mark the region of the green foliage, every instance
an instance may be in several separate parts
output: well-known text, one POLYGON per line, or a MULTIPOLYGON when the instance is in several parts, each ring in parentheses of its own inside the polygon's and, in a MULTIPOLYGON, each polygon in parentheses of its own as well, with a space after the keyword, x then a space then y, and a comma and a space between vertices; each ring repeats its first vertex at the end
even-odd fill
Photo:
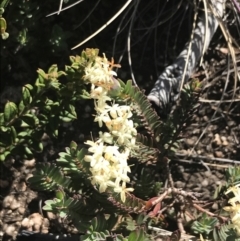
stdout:
POLYGON ((199 221, 194 221, 191 227, 194 233, 198 234, 202 234, 204 238, 208 238, 210 233, 211 233, 214 228, 218 222, 217 218, 208 217, 205 213, 204 213, 199 221))
MULTIPOLYGON (((80 232, 85 233, 84 240, 147 240, 147 223, 152 222, 146 212, 146 202, 142 199, 148 199, 158 194, 162 185, 151 178, 154 173, 148 173, 147 169, 142 168, 140 177, 135 184, 135 194, 126 193, 126 201, 123 203, 119 194, 114 192, 110 186, 105 193, 99 193, 92 184, 90 179, 91 175, 89 163, 83 160, 88 151, 84 148, 80 148, 73 140, 64 152, 60 152, 55 164, 38 164, 35 172, 29 180, 32 187, 42 191, 55 191, 55 198, 45 201, 44 210, 58 213, 60 217, 71 219, 80 232), (124 218, 120 221, 116 218, 119 214, 124 218)), ((4 137, 1 142, 1 156, 3 161, 10 155, 19 154, 26 158, 34 156, 36 152, 41 152, 43 148, 41 138, 44 133, 53 138, 58 137, 58 129, 61 123, 78 119, 75 109, 76 101, 89 98, 89 94, 83 80, 85 67, 91 65, 98 54, 98 49, 87 49, 79 55, 70 57, 71 65, 65 67, 65 71, 59 71, 56 65, 52 65, 46 74, 43 70, 38 69, 38 77, 34 85, 27 84, 22 87, 22 97, 18 104, 10 101, 5 104, 4 111, 0 114, 1 128, 1 133, 4 137)), ((170 117, 167 124, 163 123, 152 108, 145 95, 129 81, 125 84, 119 80, 118 90, 114 92, 113 98, 119 103, 131 104, 134 112, 134 120, 137 124, 139 129, 144 128, 143 132, 138 134, 137 141, 139 147, 139 152, 135 150, 131 153, 132 157, 137 158, 139 163, 149 162, 153 163, 158 161, 158 155, 163 151, 159 148, 169 143, 170 137, 174 137, 177 128, 173 128, 173 121, 170 117), (166 135, 166 129, 169 137, 166 141, 162 136, 166 135)), ((180 110, 178 117, 183 114, 180 110)), ((191 91, 187 94, 191 97, 191 91)), ((182 122, 187 119, 183 117, 182 122)), ((56 31, 61 31, 57 27, 56 31)), ((113 94, 111 88, 109 92, 113 94)))
MULTIPOLYGON (((143 225, 137 222, 131 214, 142 214, 144 219, 146 218, 145 211, 145 203, 141 198, 148 199, 156 195, 160 190, 161 186, 152 179, 152 174, 143 168, 140 177, 137 181, 135 187, 135 195, 127 194, 125 203, 121 201, 120 195, 115 193, 109 187, 106 193, 100 194, 92 185, 90 181, 89 163, 84 161, 84 156, 88 153, 86 149, 79 149, 75 142, 71 142, 70 146, 66 148, 66 151, 59 153, 59 159, 57 159, 57 166, 43 166, 38 168, 34 176, 28 180, 33 186, 48 190, 58 190, 55 199, 46 201, 44 208, 46 210, 59 213, 60 217, 69 217, 80 231, 85 233, 87 229, 88 231, 83 238, 87 240, 104 240, 112 237, 109 232, 109 227, 101 226, 104 223, 109 223, 100 218, 105 218, 107 213, 117 213, 129 217, 116 225, 116 221, 111 221, 112 226, 121 227, 119 231, 117 227, 114 235, 118 235, 123 232, 125 237, 129 237, 126 240, 146 240, 146 231, 140 228, 143 225)), ((158 138, 162 123, 152 108, 145 95, 129 81, 125 84, 120 81, 120 87, 119 94, 114 96, 116 102, 120 102, 125 99, 128 102, 132 102, 136 120, 140 118, 139 127, 142 126, 147 130, 147 134, 139 134, 137 140, 140 147, 139 154, 136 150, 131 156, 137 158, 140 163, 148 160, 157 162, 159 153, 158 144, 164 145, 158 138)), ((99 52, 87 49, 80 56, 70 57, 72 65, 66 67, 67 80, 65 95, 69 96, 68 90, 73 90, 72 98, 76 100, 79 98, 88 98, 88 94, 83 87, 80 80, 83 76, 84 66, 88 65, 99 52)), ((117 238, 124 240, 121 235, 117 238)), ((147 222, 152 221, 148 217, 147 222)))
POLYGON ((62 186, 66 188, 67 190, 70 186, 71 182, 70 178, 65 177, 61 171, 54 165, 46 164, 42 164, 44 165, 39 166, 34 174, 34 176, 30 178, 31 185, 39 190, 54 190, 60 186, 62 186))
POLYGON ((32 158, 35 152, 40 152, 44 149, 41 140, 44 133, 51 137, 56 138, 58 135, 59 126, 64 122, 70 122, 78 118, 75 109, 75 102, 84 98, 86 92, 83 86, 83 82, 81 79, 84 73, 84 67, 98 54, 98 50, 92 50, 88 49, 82 52, 81 56, 70 57, 72 64, 71 66, 66 66, 66 72, 62 71, 59 71, 57 65, 52 65, 46 74, 42 69, 37 69, 38 77, 34 85, 28 84, 24 85, 22 89, 22 98, 19 103, 7 102, 4 108, 4 112, 0 114, 0 133, 1 137, 0 146, 0 160, 3 161, 9 156, 18 154, 24 158, 32 158), (64 84, 60 82, 61 77, 65 79, 65 83, 64 84))
POLYGON ((180 96, 180 98, 176 106, 169 117, 160 125, 156 131, 156 136, 158 143, 158 149, 161 150, 161 156, 166 156, 170 158, 175 152, 178 148, 178 143, 181 139, 181 134, 186 127, 190 124, 193 114, 196 110, 199 95, 198 90, 199 92, 200 83, 196 80, 191 80, 193 81, 184 86, 180 96))
POLYGON ((8 156, 17 154, 26 158, 32 158, 35 152, 40 152, 44 149, 41 140, 44 133, 50 136, 56 137, 58 134, 58 127, 63 122, 68 122, 77 118, 75 108, 70 99, 63 96, 64 92, 65 86, 60 84, 58 78, 66 74, 62 71, 58 71, 57 65, 52 65, 49 69, 47 73, 40 69, 38 71, 38 77, 34 85, 26 84, 22 89, 22 99, 18 104, 8 101, 5 105, 3 113, 0 113, 0 122, 1 126, 0 131, 1 138, 0 145, 0 157, 3 162, 8 156), (47 93, 51 92, 51 98, 47 93))
POLYGON ((134 109, 139 117, 140 115, 141 117, 141 122, 142 124, 148 131, 154 137, 157 129, 161 124, 160 118, 159 117, 156 113, 151 106, 150 102, 147 99, 143 92, 139 90, 140 89, 134 86, 133 86, 131 81, 129 81, 125 84, 122 82, 120 82, 123 89, 122 94, 123 95, 129 96, 129 97, 134 104, 134 109))
POLYGON ((239 241, 240 239, 240 238, 238 238, 233 230, 230 225, 230 221, 229 223, 225 223, 220 225, 218 225, 213 228, 213 232, 212 236, 214 240, 215 241, 232 241, 230 240, 239 241))
POLYGON ((235 241, 239 240, 236 235, 236 234, 232 228, 231 224, 230 222, 220 223, 217 218, 209 217, 204 213, 201 218, 198 221, 194 221, 191 227, 191 228, 195 234, 202 234, 203 238, 212 239, 215 241, 228 241, 235 240, 235 241))
POLYGON ((147 133, 138 133, 137 140, 140 147, 138 152, 132 153, 132 156, 143 162, 154 162, 160 157, 166 156, 171 157, 178 147, 178 143, 181 139, 180 134, 183 130, 190 122, 197 105, 198 99, 198 92, 200 85, 197 80, 193 80, 190 84, 184 86, 180 99, 171 115, 167 119, 161 122, 160 118, 153 109, 143 92, 133 85, 130 80, 126 84, 121 81, 120 82, 122 90, 120 96, 125 98, 129 98, 133 104, 136 116, 133 121, 138 124, 138 128, 142 127, 146 129, 147 133))
POLYGON ((239 166, 237 167, 230 167, 227 169, 226 176, 227 182, 230 186, 237 185, 239 182, 240 184, 240 168, 239 166))
MULTIPOLYGON (((144 209, 145 205, 145 202, 129 194, 126 199, 126 203, 122 203, 119 195, 114 195, 110 193, 101 194, 97 192, 91 184, 88 178, 89 176, 87 165, 89 164, 82 160, 87 153, 86 149, 79 149, 75 142, 71 142, 70 146, 66 148, 66 152, 62 152, 58 155, 61 157, 57 160, 57 166, 48 164, 47 165, 43 164, 38 166, 33 176, 29 180, 33 188, 37 188, 39 190, 44 190, 55 191, 56 195, 54 199, 45 201, 44 210, 57 213, 62 217, 67 217, 71 219, 80 232, 86 233, 83 240, 106 240, 103 238, 113 238, 109 231, 115 226, 117 225, 117 216, 114 215, 109 217, 108 213, 118 213, 123 215, 129 213, 137 213, 144 209), (106 217, 108 217, 106 222, 106 217)), ((136 235, 134 231, 132 236, 137 235, 138 240, 144 240, 143 231, 136 231, 136 235)), ((113 234, 120 240, 129 240, 123 238, 116 229, 116 234, 113 234)), ((137 230, 138 225, 134 226, 137 230)))
POLYGON ((158 182, 155 181, 153 177, 154 173, 154 170, 149 169, 151 168, 143 167, 141 170, 141 171, 138 178, 137 179, 136 184, 134 187, 135 192, 136 196, 144 199, 145 200, 149 199, 154 196, 157 196, 161 189, 162 185, 162 183, 158 182))
POLYGON ((214 197, 216 199, 222 196, 227 189, 228 187, 236 185, 239 183, 240 183, 240 167, 236 166, 237 167, 229 167, 226 171, 225 178, 226 176, 226 183, 223 185, 219 185, 217 189, 215 190, 214 197))
MULTIPOLYGON (((42 138, 45 134, 54 140, 58 137, 59 127, 65 122, 81 122, 81 118, 75 109, 80 100, 91 98, 83 80, 85 67, 92 64, 100 52, 96 49, 87 49, 77 56, 70 56, 70 65, 66 65, 64 71, 59 71, 58 66, 62 69, 70 52, 68 44, 70 39, 74 42, 74 36, 79 39, 79 34, 74 35, 71 33, 72 19, 76 19, 76 14, 67 15, 61 15, 61 19, 45 18, 48 13, 53 11, 59 2, 53 1, 16 1, 2 0, 0 6, 0 18, 1 36, 4 41, 1 42, 1 56, 4 60, 1 66, 1 72, 4 77, 3 82, 7 85, 9 79, 23 85, 21 99, 17 101, 8 100, 1 111, 0 116, 0 160, 5 161, 8 157, 17 155, 23 158, 32 158, 43 149, 42 138), (57 57, 58 65, 52 65, 47 72, 42 71, 55 62, 57 57), (34 83, 35 70, 39 66, 37 79, 34 83)), ((55 197, 45 201, 44 210, 56 213, 61 217, 71 219, 73 223, 80 233, 85 233, 81 240, 100 240, 143 241, 148 240, 148 224, 155 220, 148 213, 145 201, 160 194, 162 190, 162 184, 154 179, 155 174, 159 172, 159 168, 149 169, 144 165, 157 163, 165 156, 171 158, 177 148, 183 129, 190 121, 197 102, 199 84, 196 80, 184 87, 179 102, 176 107, 166 120, 162 121, 153 109, 143 92, 129 81, 125 83, 114 79, 116 85, 109 90, 109 95, 118 103, 130 104, 134 113, 133 120, 139 131, 137 138, 139 149, 132 151, 131 156, 137 164, 131 168, 139 174, 133 185, 135 190, 134 194, 127 194, 125 203, 121 201, 120 195, 115 193, 110 187, 105 193, 99 193, 96 188, 91 182, 91 174, 89 170, 89 164, 83 160, 88 151, 84 148, 80 148, 76 142, 72 141, 65 151, 60 153, 56 163, 38 164, 33 175, 29 180, 31 187, 43 191, 51 191, 55 193, 55 197)), ((218 219, 204 216, 199 220, 194 222, 192 228, 195 233, 207 236, 212 235, 215 240, 230 240, 229 238, 235 237, 228 223, 219 225, 218 219)), ((240 168, 229 169, 227 174, 228 185, 234 185, 240 181, 240 168)))
MULTIPOLYGON (((35 171, 29 181, 33 189, 55 192, 55 198, 45 201, 44 210, 56 213, 61 217, 71 219, 76 228, 85 235, 83 240, 148 240, 147 226, 152 222, 156 222, 158 218, 147 215, 149 208, 144 200, 150 200, 161 192, 161 183, 153 179, 157 170, 145 168, 146 161, 151 164, 158 163, 160 157, 173 155, 176 147, 185 124, 190 121, 197 100, 196 87, 199 83, 194 82, 185 87, 178 105, 166 121, 162 122, 153 109, 143 93, 129 81, 126 84, 119 80, 118 90, 112 97, 118 103, 131 104, 134 113, 133 120, 140 131, 137 137, 138 150, 132 151, 131 157, 138 162, 136 166, 139 172, 139 176, 134 184, 135 194, 126 193, 126 201, 122 203, 121 196, 110 187, 103 193, 99 193, 91 181, 90 163, 83 159, 88 152, 86 148, 80 148, 73 140, 64 152, 59 152, 59 157, 54 164, 38 164, 35 171)), ((31 157, 43 149, 41 138, 44 133, 53 138, 58 137, 58 129, 61 123, 73 121, 78 118, 75 108, 77 101, 90 97, 83 80, 85 67, 91 65, 98 54, 98 49, 87 49, 79 55, 70 57, 71 65, 65 67, 65 71, 59 71, 56 65, 52 65, 46 74, 43 70, 38 69, 38 77, 34 85, 27 84, 22 87, 22 98, 17 104, 9 101, 5 104, 4 111, 0 115, 1 126, 0 130, 3 137, 1 141, 1 159, 5 160, 9 155, 21 154, 25 157, 31 157)), ((219 220, 204 215, 201 219, 193 223, 192 229, 195 233, 207 236, 211 234, 222 238, 218 231, 212 232, 219 220)), ((239 174, 237 170, 228 169, 229 177, 234 184, 238 180, 239 174)), ((226 227, 222 224, 221 232, 226 227)), ((108 90, 112 95, 112 89, 108 90)), ((156 208, 160 209, 160 203, 156 208)))

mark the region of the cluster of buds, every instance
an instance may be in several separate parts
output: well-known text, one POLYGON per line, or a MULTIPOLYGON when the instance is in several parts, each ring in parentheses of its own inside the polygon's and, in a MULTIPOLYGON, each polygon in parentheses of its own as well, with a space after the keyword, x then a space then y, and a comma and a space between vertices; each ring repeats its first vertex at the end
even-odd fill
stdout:
POLYGON ((240 184, 238 184, 234 186, 229 188, 225 194, 227 194, 231 192, 234 194, 234 197, 230 199, 229 199, 228 203, 232 205, 230 206, 224 207, 224 210, 230 213, 230 215, 232 223, 231 227, 235 230, 238 236, 240 237, 240 184))
POLYGON ((90 163, 90 171, 92 175, 91 180, 92 184, 98 187, 100 192, 105 192, 108 188, 112 188, 113 192, 120 193, 122 202, 125 202, 126 198, 126 193, 133 191, 133 188, 127 188, 126 184, 130 182, 128 174, 131 171, 127 161, 132 150, 137 148, 136 141, 137 132, 131 119, 132 115, 130 106, 124 105, 119 105, 114 103, 108 94, 110 90, 119 85, 118 81, 113 77, 117 74, 111 68, 120 66, 114 65, 113 60, 110 63, 105 56, 101 57, 97 56, 93 62, 89 63, 85 70, 84 80, 91 84, 90 98, 94 99, 94 103, 96 114, 94 122, 98 122, 99 127, 106 126, 109 132, 99 132, 99 138, 96 142, 88 141, 85 144, 89 145, 89 155, 85 156, 84 160, 90 163))

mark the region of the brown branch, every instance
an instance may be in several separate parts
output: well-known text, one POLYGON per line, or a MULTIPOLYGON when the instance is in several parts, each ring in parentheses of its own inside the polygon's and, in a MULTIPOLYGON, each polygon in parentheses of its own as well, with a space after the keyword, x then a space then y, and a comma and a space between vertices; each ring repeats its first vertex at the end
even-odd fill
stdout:
POLYGON ((207 214, 212 217, 216 217, 221 219, 223 219, 221 220, 225 222, 228 221, 228 218, 221 216, 219 216, 209 211, 194 203, 193 202, 193 206, 198 210, 207 214))

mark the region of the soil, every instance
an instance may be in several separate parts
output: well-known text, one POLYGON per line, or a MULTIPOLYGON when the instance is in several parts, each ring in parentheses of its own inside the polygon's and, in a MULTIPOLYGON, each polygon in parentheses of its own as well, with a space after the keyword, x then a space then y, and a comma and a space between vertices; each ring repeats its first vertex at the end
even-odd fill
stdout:
MULTIPOLYGON (((233 67, 231 63, 228 66, 228 51, 224 40, 223 40, 218 32, 204 59, 204 69, 199 67, 196 71, 193 77, 198 78, 202 84, 202 93, 199 102, 198 112, 195 113, 191 125, 187 127, 182 135, 183 139, 176 153, 176 157, 171 161, 171 171, 175 186, 184 190, 198 192, 202 194, 202 200, 213 200, 213 195, 217 188, 225 182, 225 171, 228 167, 240 164, 240 86, 238 82, 234 88, 233 67), (228 79, 228 85, 224 93, 224 86, 228 79), (235 94, 233 97, 233 91, 235 87, 235 94)), ((52 144, 51 140, 46 140, 44 152, 41 157, 33 160, 20 160, 17 156, 0 164, 0 205, 1 209, 0 216, 0 226, 3 231, 0 234, 0 239, 5 241, 15 239, 21 230, 25 230, 46 233, 61 233, 76 234, 77 230, 60 218, 50 213, 46 213, 42 214, 41 208, 42 204, 51 194, 37 192, 30 189, 27 180, 34 170, 36 162, 40 159, 45 160, 53 160, 57 155, 60 150, 69 145, 70 137, 73 132, 75 137, 80 138, 82 133, 76 133, 72 126, 63 127, 63 132, 68 133, 69 137, 65 139, 64 143, 60 143, 57 148, 52 144)), ((155 61, 159 72, 173 57, 165 57, 165 51, 158 53, 158 61, 153 60, 152 49, 146 47, 143 54, 139 46, 133 53, 134 70, 139 87, 143 89, 148 93, 155 81, 157 74, 155 68, 152 64, 155 61), (144 53, 145 59, 143 62, 138 61, 144 53), (158 62, 162 59, 166 59, 165 64, 158 62)), ((125 81, 129 76, 126 58, 122 65, 122 70, 117 74, 125 81)), ((217 203, 212 202, 211 209, 216 210, 219 208, 217 203)), ((240 52, 237 56, 237 65, 240 66, 240 52)), ((180 43, 176 52, 180 52, 182 45, 180 43)), ((17 240, 27 240, 27 238, 18 237, 17 240)), ((32 235, 32 241, 36 241, 32 235)), ((88 107, 84 107, 85 112, 88 107)), ((45 236, 43 240, 47 240, 45 236)))

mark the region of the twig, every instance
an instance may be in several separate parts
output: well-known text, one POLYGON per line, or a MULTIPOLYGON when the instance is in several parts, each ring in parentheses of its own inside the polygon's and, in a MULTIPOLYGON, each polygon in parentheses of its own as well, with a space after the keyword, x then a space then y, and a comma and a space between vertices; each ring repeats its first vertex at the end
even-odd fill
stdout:
POLYGON ((219 216, 203 208, 195 203, 193 203, 193 206, 198 210, 207 214, 212 217, 216 217, 222 219, 222 221, 226 222, 227 220, 228 222, 228 218, 221 216, 219 216))
POLYGON ((64 8, 61 8, 59 12, 59 10, 47 15, 46 17, 47 17, 51 16, 55 14, 59 14, 59 13, 64 11, 74 6, 83 1, 84 0, 80 0, 64 8))
POLYGON ((184 217, 183 212, 178 212, 177 217, 177 225, 181 234, 185 234, 186 232, 183 225, 183 215, 184 217))
POLYGON ((227 159, 223 158, 210 157, 199 155, 192 154, 188 155, 189 154, 185 155, 177 152, 176 155, 179 156, 186 156, 196 159, 201 159, 215 161, 230 163, 235 164, 240 164, 240 161, 236 160, 227 159))
POLYGON ((153 206, 160 202, 168 195, 172 193, 176 195, 180 195, 185 197, 189 197, 194 200, 197 200, 196 196, 197 197, 199 197, 201 194, 193 192, 187 192, 183 190, 176 188, 168 188, 167 190, 156 199, 153 201, 152 202, 152 206, 153 206))
POLYGON ((72 48, 72 50, 77 48, 85 43, 94 37, 110 24, 126 9, 131 2, 133 0, 128 0, 124 5, 110 20, 104 25, 100 28, 94 33, 83 41, 77 45, 72 48))
POLYGON ((227 168, 230 166, 228 165, 224 165, 212 164, 204 162, 202 162, 199 163, 199 162, 193 160, 179 159, 174 159, 177 161, 188 163, 194 163, 203 165, 203 163, 204 163, 204 167, 209 166, 218 167, 223 168, 227 168))
POLYGON ((223 103, 240 102, 240 97, 239 99, 227 100, 210 100, 204 99, 200 97, 199 100, 200 102, 207 103, 214 103, 212 102, 217 103, 221 103, 219 102, 223 103))

